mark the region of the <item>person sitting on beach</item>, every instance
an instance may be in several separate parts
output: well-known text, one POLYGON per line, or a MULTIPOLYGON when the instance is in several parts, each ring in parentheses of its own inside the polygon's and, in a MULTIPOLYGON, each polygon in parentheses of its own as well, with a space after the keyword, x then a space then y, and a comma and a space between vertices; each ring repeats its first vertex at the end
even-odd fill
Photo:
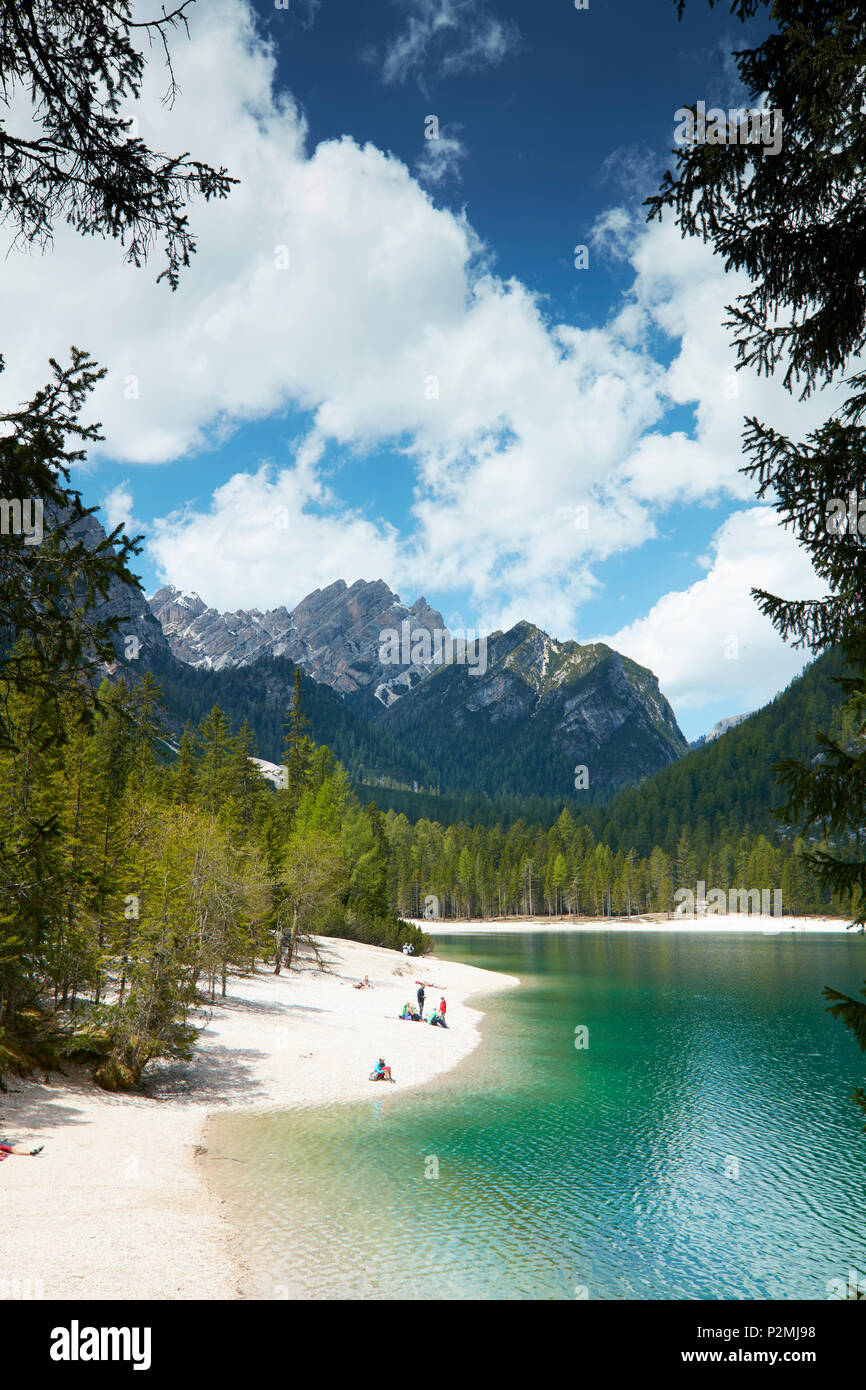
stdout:
POLYGON ((403 1007, 400 1017, 403 1020, 413 1020, 413 1012, 409 1003, 407 1001, 403 1007))
POLYGON ((372 1080, 380 1081, 385 1080, 393 1082, 393 1078, 391 1074, 391 1068, 385 1062, 384 1058, 380 1057, 374 1070, 371 1076, 372 1080))
POLYGON ((35 1156, 42 1152, 43 1144, 33 1149, 28 1149, 21 1145, 11 1144, 5 1140, 0 1143, 0 1163, 8 1157, 12 1155, 25 1156, 35 1156))
POLYGON ((365 975, 363 982, 359 982, 352 986, 356 989, 372 988, 369 981, 368 976, 365 975))
POLYGON ((428 1020, 430 1024, 448 1028, 444 1018, 439 1012, 432 1012, 428 1020))

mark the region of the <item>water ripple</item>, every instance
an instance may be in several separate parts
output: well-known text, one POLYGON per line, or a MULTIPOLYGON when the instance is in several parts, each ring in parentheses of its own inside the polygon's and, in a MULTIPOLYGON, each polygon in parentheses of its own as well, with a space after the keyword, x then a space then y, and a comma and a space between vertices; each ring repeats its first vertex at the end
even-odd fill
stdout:
POLYGON ((827 1281, 866 1267, 862 1214, 866 1148, 849 1095, 863 1065, 855 1045, 821 1007, 820 984, 857 989, 866 960, 846 939, 614 937, 601 933, 572 938, 462 939, 442 952, 522 976, 524 988, 490 1000, 484 1045, 454 1077, 433 1085, 425 1094, 400 1096, 383 1119, 364 1105, 338 1105, 256 1117, 222 1116, 211 1123, 211 1145, 246 1162, 220 1165, 214 1177, 236 1214, 252 1272, 247 1293, 254 1297, 449 1299, 454 1298, 827 1298, 827 1281), (589 1027, 590 1047, 579 1053, 572 1043, 577 1022, 589 1027), (426 1172, 431 1154, 439 1176, 426 1172))

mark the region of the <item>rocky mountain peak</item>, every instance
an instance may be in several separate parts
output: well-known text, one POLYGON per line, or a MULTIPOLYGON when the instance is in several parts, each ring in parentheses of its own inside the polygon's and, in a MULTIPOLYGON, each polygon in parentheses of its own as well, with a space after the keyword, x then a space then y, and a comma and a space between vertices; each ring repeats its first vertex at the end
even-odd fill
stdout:
POLYGON ((702 747, 714 741, 750 717, 756 711, 750 711, 742 714, 721 719, 714 725, 708 734, 700 736, 690 744, 690 748, 695 749, 702 747))
POLYGON ((483 661, 456 660, 418 687, 412 698, 385 712, 383 724, 404 742, 426 748, 434 765, 446 768, 454 785, 462 785, 463 772, 460 757, 451 755, 452 745, 485 749, 485 770, 491 781, 503 777, 500 760, 505 759, 516 786, 542 785, 563 795, 572 790, 576 765, 591 768, 591 788, 608 792, 637 781, 681 756, 688 746, 653 673, 601 643, 582 645, 574 641, 559 641, 533 624, 522 620, 505 632, 497 631, 487 637, 483 661))
POLYGON ((149 601, 175 656, 191 665, 217 669, 247 665, 265 656, 286 656, 317 680, 346 695, 364 693, 387 705, 413 686, 432 666, 424 657, 425 642, 416 642, 419 633, 445 632, 444 619, 421 598, 408 608, 383 580, 346 582, 340 579, 307 595, 291 611, 284 606, 265 611, 253 609, 219 613, 196 594, 184 593, 170 585, 160 588, 149 601))

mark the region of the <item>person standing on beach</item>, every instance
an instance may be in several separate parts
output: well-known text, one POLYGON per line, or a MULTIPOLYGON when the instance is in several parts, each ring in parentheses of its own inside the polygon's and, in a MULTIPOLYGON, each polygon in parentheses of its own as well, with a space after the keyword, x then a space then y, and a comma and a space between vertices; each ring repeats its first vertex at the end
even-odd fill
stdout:
POLYGON ((423 1018, 424 1005, 425 999, 425 991, 423 982, 419 982, 419 987, 417 991, 417 997, 419 1012, 423 1018))
POLYGON ((446 1014, 447 1006, 447 1002, 443 995, 440 999, 439 1007, 438 1011, 444 1020, 446 1014))

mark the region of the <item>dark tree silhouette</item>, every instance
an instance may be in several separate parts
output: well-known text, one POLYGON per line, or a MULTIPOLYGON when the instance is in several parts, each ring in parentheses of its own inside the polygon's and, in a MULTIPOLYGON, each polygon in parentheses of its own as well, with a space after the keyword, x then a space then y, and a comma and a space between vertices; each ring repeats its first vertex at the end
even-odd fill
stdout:
POLYGON ((59 739, 66 733, 60 710, 74 696, 83 715, 91 704, 91 686, 86 677, 96 674, 99 663, 116 660, 113 638, 123 615, 98 616, 96 606, 118 581, 140 587, 125 563, 139 549, 136 538, 123 537, 119 526, 108 536, 88 545, 79 523, 96 509, 84 509, 78 492, 68 486, 70 464, 84 458, 84 450, 70 445, 101 439, 98 426, 80 423, 80 408, 93 385, 104 373, 82 352, 73 348, 69 367, 51 360, 52 380, 20 409, 0 414, 0 496, 9 510, 0 534, 0 744, 15 745, 16 734, 8 713, 10 691, 36 696, 41 722, 59 739), (17 506, 40 518, 41 541, 14 528, 17 506))
POLYGON ((196 247, 184 208, 191 196, 225 197, 235 179, 185 154, 168 155, 152 150, 132 132, 132 120, 122 114, 124 105, 139 97, 146 62, 140 41, 161 45, 168 74, 167 104, 173 103, 177 90, 168 43, 169 32, 186 24, 186 12, 195 0, 188 0, 148 21, 134 22, 129 0, 1 0, 0 5, 0 101, 8 107, 14 96, 28 96, 32 123, 15 133, 0 119, 0 211, 20 241, 46 243, 60 218, 82 233, 119 239, 129 261, 141 267, 154 243, 163 245, 167 263, 159 277, 175 288, 196 247))
MULTIPOLYGON (((684 235, 697 235, 722 255, 726 268, 745 271, 752 284, 728 309, 740 363, 769 376, 781 370, 785 387, 806 396, 843 374, 866 336, 866 10, 843 0, 734 0, 731 11, 744 21, 765 10, 772 31, 760 46, 733 54, 751 101, 782 112, 783 138, 776 154, 755 143, 690 143, 678 152, 676 177, 668 170, 658 195, 647 200, 650 221, 670 208, 684 235)), ((823 601, 786 600, 762 590, 752 590, 759 606, 786 640, 818 650, 837 645, 849 666, 840 683, 847 696, 839 735, 820 734, 821 753, 809 764, 787 758, 778 766, 790 800, 783 815, 822 837, 805 855, 820 883, 851 898, 854 925, 866 924, 866 518, 859 516, 866 432, 859 426, 866 409, 866 373, 856 372, 846 382, 853 392, 844 406, 804 443, 795 443, 753 417, 746 422, 744 444, 751 461, 742 470, 757 481, 759 498, 768 498, 805 549, 831 592, 823 601), (844 529, 837 524, 841 505, 847 509, 844 529)), ((827 989, 832 1008, 866 1051, 866 1005, 827 989)), ((853 1098, 866 1111, 866 1092, 859 1088, 853 1098)), ((676 0, 681 18, 686 0, 676 0)))
MULTIPOLYGON (((161 274, 174 289, 195 248, 184 206, 191 196, 225 197, 234 179, 184 155, 157 154, 131 134, 131 123, 121 109, 139 95, 146 62, 138 43, 161 46, 168 73, 167 103, 173 102, 176 88, 168 41, 171 31, 186 25, 187 0, 149 20, 136 22, 128 0, 0 0, 0 221, 12 229, 16 242, 44 244, 61 218, 83 234, 111 237, 126 247, 127 259, 139 267, 155 244, 162 244, 168 262, 161 274), (11 111, 25 128, 10 130, 11 111)), ((81 676, 115 655, 111 636, 121 619, 94 620, 93 605, 117 582, 139 584, 125 564, 138 547, 116 529, 108 539, 89 546, 82 541, 80 521, 88 514, 69 482, 69 466, 86 457, 80 445, 100 439, 99 426, 81 424, 80 411, 87 396, 103 373, 86 353, 73 347, 68 367, 50 359, 52 379, 27 405, 0 415, 0 498, 5 509, 0 527, 0 740, 15 741, 6 712, 10 690, 39 691, 43 712, 72 692, 90 693, 81 676), (31 517, 38 507, 45 536, 39 541, 21 529, 22 509, 31 517)))

